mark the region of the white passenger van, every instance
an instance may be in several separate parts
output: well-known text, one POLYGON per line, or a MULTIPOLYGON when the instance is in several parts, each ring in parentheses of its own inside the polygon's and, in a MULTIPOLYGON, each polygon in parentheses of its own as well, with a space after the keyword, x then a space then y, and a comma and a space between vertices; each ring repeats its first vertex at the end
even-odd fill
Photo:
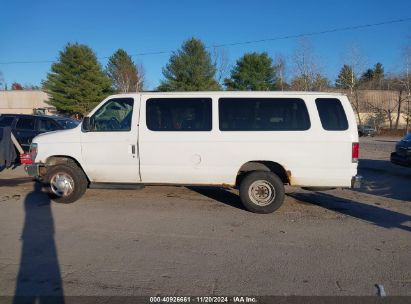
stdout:
POLYGON ((357 125, 353 111, 346 96, 332 93, 278 92, 207 92, 155 93, 142 93, 113 95, 101 102, 75 129, 46 133, 34 138, 31 148, 33 164, 26 167, 28 174, 42 180, 55 201, 65 203, 76 202, 85 192, 87 187, 120 188, 129 188, 160 184, 187 185, 207 185, 238 188, 241 200, 247 210, 260 213, 270 213, 279 208, 284 200, 284 185, 307 187, 357 187, 361 179, 357 175, 358 145, 357 125))

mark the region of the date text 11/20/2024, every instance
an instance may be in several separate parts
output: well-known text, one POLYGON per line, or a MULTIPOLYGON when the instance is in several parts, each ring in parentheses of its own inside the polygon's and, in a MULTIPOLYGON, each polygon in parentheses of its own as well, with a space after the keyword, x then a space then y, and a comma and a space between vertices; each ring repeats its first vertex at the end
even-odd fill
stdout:
POLYGON ((155 297, 150 297, 150 303, 230 303, 257 303, 257 298, 254 297, 242 296, 227 297, 223 296, 198 296, 194 297, 182 296, 157 296, 155 297))

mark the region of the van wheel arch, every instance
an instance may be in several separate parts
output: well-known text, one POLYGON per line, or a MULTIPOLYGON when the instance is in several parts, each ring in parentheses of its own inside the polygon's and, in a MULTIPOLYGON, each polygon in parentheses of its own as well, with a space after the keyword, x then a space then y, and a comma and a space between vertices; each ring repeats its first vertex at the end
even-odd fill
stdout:
POLYGON ((45 163, 46 167, 50 167, 58 165, 64 165, 75 166, 79 167, 86 177, 89 185, 90 181, 88 177, 80 163, 74 158, 69 156, 59 155, 56 156, 52 156, 47 158, 45 163))
POLYGON ((256 161, 250 161, 242 165, 239 170, 237 174, 236 181, 236 187, 239 187, 243 179, 250 173, 256 171, 262 171, 271 172, 277 175, 281 180, 285 184, 291 184, 290 182, 291 172, 285 170, 284 166, 276 162, 270 161, 254 160, 256 161))

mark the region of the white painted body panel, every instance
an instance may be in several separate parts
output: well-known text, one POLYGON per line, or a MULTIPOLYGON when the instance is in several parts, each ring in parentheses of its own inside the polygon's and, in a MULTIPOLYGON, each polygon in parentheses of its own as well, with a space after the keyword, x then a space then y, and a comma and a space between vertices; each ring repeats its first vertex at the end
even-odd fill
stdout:
MULTIPOLYGON (((357 174, 357 164, 352 162, 352 143, 358 142, 357 127, 353 111, 346 96, 340 94, 291 92, 193 92, 191 93, 148 93, 115 95, 106 99, 118 97, 133 97, 135 101, 131 131, 121 135, 117 132, 83 133, 80 126, 75 129, 36 137, 33 141, 39 145, 36 162, 45 162, 48 157, 55 155, 65 155, 75 158, 80 164, 91 181, 110 182, 119 182, 183 184, 225 184, 234 185, 240 167, 250 161, 271 161, 282 165, 291 175, 291 184, 296 186, 319 187, 351 187, 351 178, 357 174), (308 131, 219 131, 218 102, 219 97, 298 97, 305 101, 310 116, 311 126, 308 131), (161 132, 149 130, 146 125, 146 100, 155 97, 195 97, 212 98, 213 126, 211 131, 201 132, 161 132), (344 108, 349 125, 348 131, 327 131, 322 128, 315 102, 315 98, 339 98, 344 108), (132 142, 138 143, 138 157, 132 158, 130 153, 125 152, 132 142)), ((105 102, 103 101, 90 115, 105 102)))
POLYGON ((81 145, 80 138, 81 128, 81 124, 74 129, 62 130, 44 133, 39 135, 34 138, 32 142, 38 144, 38 152, 35 161, 38 163, 45 163, 49 157, 56 156, 69 156, 77 160, 81 160, 81 145))

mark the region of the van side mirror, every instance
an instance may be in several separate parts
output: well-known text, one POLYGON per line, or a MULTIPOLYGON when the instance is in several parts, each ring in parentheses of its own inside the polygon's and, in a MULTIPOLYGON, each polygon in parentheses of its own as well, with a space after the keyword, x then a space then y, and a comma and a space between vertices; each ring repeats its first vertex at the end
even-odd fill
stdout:
POLYGON ((83 119, 82 126, 82 130, 86 132, 89 132, 90 130, 90 117, 84 117, 83 119))

